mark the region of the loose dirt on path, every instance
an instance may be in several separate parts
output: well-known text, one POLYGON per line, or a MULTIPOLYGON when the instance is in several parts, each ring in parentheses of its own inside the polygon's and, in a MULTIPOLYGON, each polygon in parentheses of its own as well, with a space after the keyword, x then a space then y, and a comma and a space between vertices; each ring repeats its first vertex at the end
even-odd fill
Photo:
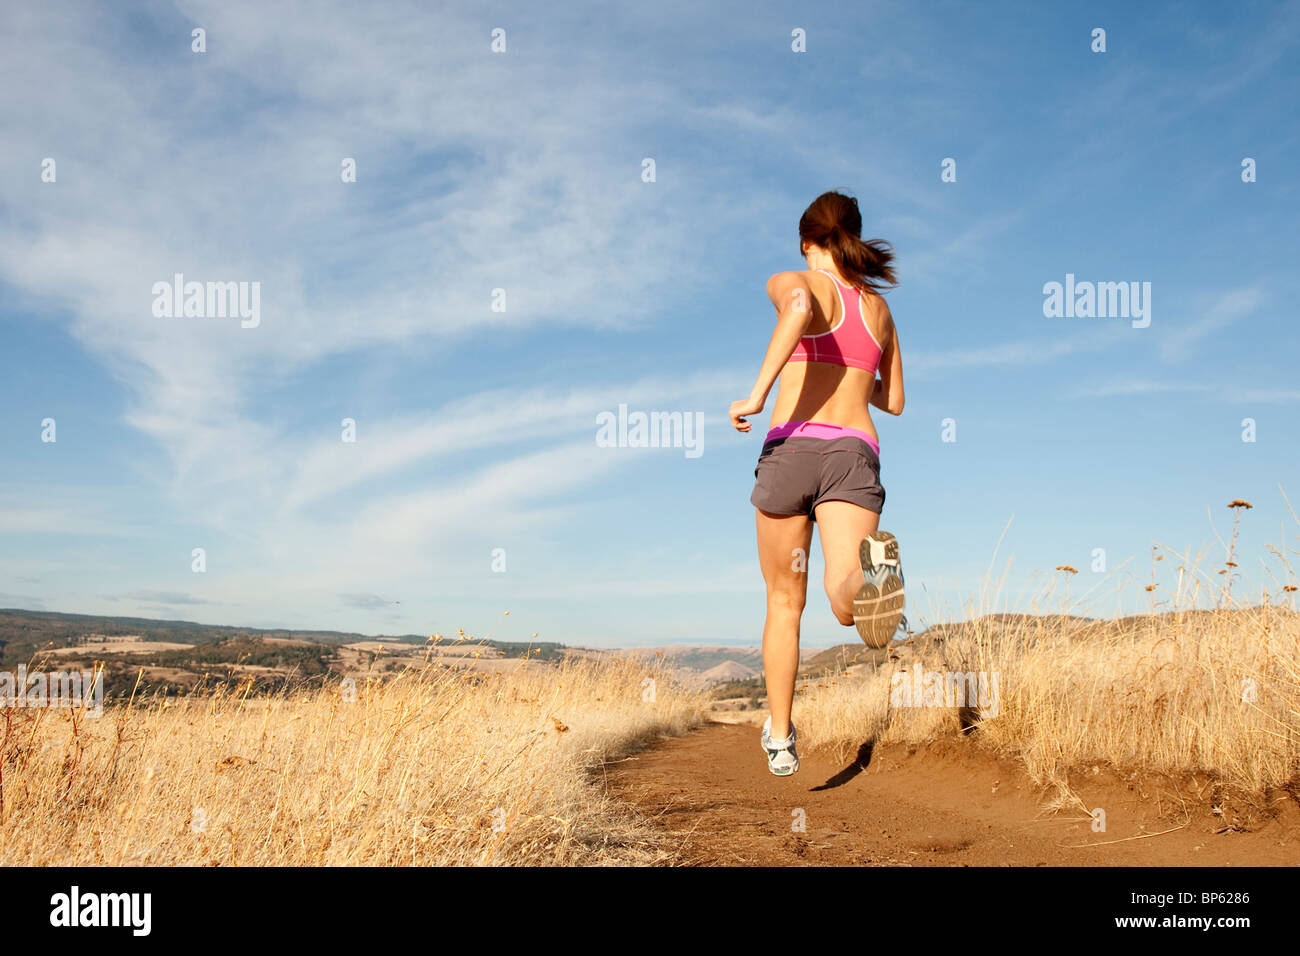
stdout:
POLYGON ((640 753, 605 767, 605 786, 668 837, 685 865, 1077 866, 1172 865, 1211 866, 1300 865, 1300 808, 1294 798, 1282 793, 1260 811, 1224 805, 1217 816, 1208 784, 1198 798, 1194 784, 1127 781, 1102 772, 1071 782, 1082 801, 1054 812, 1046 807, 1050 794, 1034 785, 1012 760, 992 757, 970 740, 957 739, 922 748, 862 748, 857 757, 837 763, 820 753, 800 754, 800 772, 789 778, 769 774, 755 726, 713 723, 684 737, 666 739, 640 753), (1089 809, 1104 809, 1106 832, 1094 832, 1089 809))

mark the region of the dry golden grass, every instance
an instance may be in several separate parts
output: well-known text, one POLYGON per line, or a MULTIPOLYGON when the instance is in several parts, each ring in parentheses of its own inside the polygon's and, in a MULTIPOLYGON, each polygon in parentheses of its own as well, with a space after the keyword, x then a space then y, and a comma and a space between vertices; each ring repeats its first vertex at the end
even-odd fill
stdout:
POLYGON ((602 764, 660 735, 682 733, 701 722, 703 701, 642 662, 616 658, 544 667, 534 664, 503 673, 469 675, 428 662, 385 683, 358 683, 353 696, 338 684, 292 691, 271 699, 243 698, 236 688, 179 700, 154 700, 106 709, 99 720, 79 715, 78 711, 3 708, 0 714, 0 865, 312 865, 613 864, 657 862, 668 858, 657 837, 604 795, 594 775, 602 764), (651 675, 656 680, 652 701, 642 685, 651 675))
POLYGON ((937 645, 922 646, 914 657, 885 666, 864 681, 829 680, 797 699, 794 718, 809 745, 832 748, 845 757, 868 739, 881 743, 920 743, 962 731, 963 719, 977 724, 980 742, 1000 752, 1019 755, 1036 781, 1061 784, 1069 771, 1103 763, 1119 769, 1174 773, 1203 770, 1244 791, 1260 791, 1300 781, 1300 616, 1275 608, 1220 610, 1178 622, 1177 615, 1151 617, 1134 631, 1076 626, 1072 633, 1029 620, 1007 624, 981 617, 937 645), (919 665, 923 672, 984 673, 997 678, 997 714, 983 719, 952 706, 890 706, 892 681, 919 665))
MULTIPOLYGON (((971 615, 973 620, 930 632, 939 638, 915 641, 902 658, 861 679, 842 677, 824 680, 797 699, 793 717, 805 742, 846 758, 865 742, 920 744, 976 726, 975 739, 1000 753, 1019 757, 1035 780, 1065 790, 1069 772, 1104 765, 1120 770, 1175 774, 1201 772, 1234 789, 1251 794, 1300 784, 1300 616, 1290 606, 1239 604, 1231 593, 1235 530, 1224 571, 1204 575, 1183 555, 1167 593, 1156 582, 1155 570, 1147 587, 1152 614, 1094 622, 1069 616, 971 615), (996 716, 944 706, 891 706, 891 689, 900 671, 911 672, 918 662, 923 672, 983 673, 997 679, 996 716)), ((1276 587, 1286 605, 1294 604, 1295 586, 1276 587)), ((1061 566, 1067 588, 1073 568, 1061 566)), ((1286 551, 1269 548, 1285 564, 1286 551)), ((1153 555, 1153 569, 1166 555, 1153 555)))

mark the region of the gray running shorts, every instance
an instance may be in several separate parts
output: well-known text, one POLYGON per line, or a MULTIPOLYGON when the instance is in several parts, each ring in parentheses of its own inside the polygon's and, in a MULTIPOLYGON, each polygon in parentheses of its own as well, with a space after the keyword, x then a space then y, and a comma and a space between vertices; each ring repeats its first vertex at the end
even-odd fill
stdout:
POLYGON ((814 518, 814 508, 823 501, 846 501, 877 513, 882 512, 886 493, 880 482, 880 459, 866 442, 856 437, 829 439, 796 436, 770 441, 764 445, 755 470, 756 481, 750 500, 758 510, 777 515, 806 514, 814 518))

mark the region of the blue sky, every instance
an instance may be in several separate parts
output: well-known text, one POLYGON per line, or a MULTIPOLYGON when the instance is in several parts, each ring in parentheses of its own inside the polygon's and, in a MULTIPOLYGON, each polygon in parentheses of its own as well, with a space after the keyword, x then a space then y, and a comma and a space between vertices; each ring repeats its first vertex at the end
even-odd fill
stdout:
MULTIPOLYGON (((758 643, 763 607, 748 494, 768 412, 749 436, 730 431, 725 410, 750 389, 775 318, 763 290, 771 272, 798 268, 797 217, 820 191, 840 187, 858 196, 868 234, 894 243, 902 285, 889 296, 902 341, 908 404, 901 418, 878 415, 887 502, 883 524, 902 540, 914 624, 960 615, 991 567, 1006 581, 985 606, 1060 610, 1052 568, 1071 563, 1073 608, 1094 614, 1146 608, 1152 544, 1203 555, 1207 578, 1221 565, 1234 497, 1251 500, 1238 548, 1248 593, 1286 574, 1265 546, 1298 543, 1282 491, 1300 496, 1296 302, 1300 7, 1244 3, 1228 18, 1212 4, 827 3, 812 11, 785 4, 308 4, 208 3, 84 5, 53 2, 11 12, 0 54, 0 606, 377 633, 455 631, 586 644, 758 643), (1151 282, 1151 320, 1045 317, 1043 285, 1070 274, 1080 281, 1151 282), (703 414, 703 453, 597 445, 596 416, 619 408, 703 414), (260 322, 153 315, 153 283, 187 280, 260 282, 260 322), (193 28, 206 29, 207 53, 190 52, 193 28), (491 52, 492 29, 506 30, 506 53, 491 52), (356 420, 357 442, 341 441, 342 419, 356 420), (1106 29, 1106 53, 1090 51, 1095 27, 1106 29), (192 572, 192 549, 206 549, 207 571, 192 572), (347 157, 357 160, 357 182, 339 180, 347 157), (941 182, 943 159, 956 160, 957 181, 941 182), (1256 161, 1257 182, 1242 182, 1243 158, 1256 161), (57 442, 40 440, 45 418, 56 420, 57 442), (1107 573, 1092 572, 1094 548, 1105 549, 1107 573), (41 182, 44 159, 56 160, 56 182, 41 182), (806 53, 791 51, 794 29, 806 31, 806 53)), ((816 646, 852 639, 829 616, 815 556, 804 642, 816 646)), ((1166 558, 1157 579, 1172 589, 1176 562, 1166 558)))

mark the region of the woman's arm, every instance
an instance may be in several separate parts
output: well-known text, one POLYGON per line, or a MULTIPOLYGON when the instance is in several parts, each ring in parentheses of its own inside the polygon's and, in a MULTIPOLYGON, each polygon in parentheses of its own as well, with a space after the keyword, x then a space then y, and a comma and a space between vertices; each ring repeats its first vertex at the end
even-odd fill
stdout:
POLYGON ((754 386, 748 398, 731 403, 730 416, 733 426, 743 432, 749 431, 751 426, 743 416, 756 414, 762 410, 771 389, 804 333, 811 318, 811 291, 804 276, 796 272, 786 272, 773 275, 768 281, 767 290, 769 297, 777 311, 778 319, 754 386))
POLYGON ((870 401, 872 405, 890 414, 897 416, 902 412, 905 402, 901 357, 896 326, 886 304, 885 312, 888 323, 888 337, 887 344, 880 363, 880 375, 870 401))

